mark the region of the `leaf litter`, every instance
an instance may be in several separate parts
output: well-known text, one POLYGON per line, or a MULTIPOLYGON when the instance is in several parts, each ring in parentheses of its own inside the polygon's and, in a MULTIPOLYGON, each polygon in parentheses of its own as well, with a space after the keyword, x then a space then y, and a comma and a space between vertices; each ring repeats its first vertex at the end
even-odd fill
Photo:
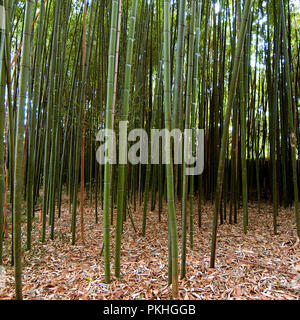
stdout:
MULTIPOLYGON (((168 285, 168 244, 167 208, 163 207, 162 220, 158 223, 158 211, 148 211, 146 237, 141 237, 143 207, 139 207, 132 214, 138 233, 135 232, 129 218, 124 222, 121 257, 121 279, 114 278, 114 249, 115 227, 111 226, 110 240, 111 246, 111 284, 105 284, 103 254, 101 254, 103 239, 102 210, 99 214, 99 224, 95 223, 94 209, 85 209, 85 244, 80 241, 80 218, 78 213, 77 222, 77 245, 71 246, 70 224, 71 216, 68 210, 68 204, 64 202, 61 217, 55 220, 55 240, 48 239, 43 245, 40 241, 41 222, 35 218, 32 236, 32 250, 24 252, 23 263, 23 299, 34 300, 40 299, 55 300, 98 300, 171 299, 171 289, 168 285)), ((243 234, 241 211, 238 212, 239 218, 238 224, 232 225, 225 223, 219 227, 216 260, 216 266, 213 270, 209 266, 213 206, 207 202, 202 209, 202 227, 198 228, 195 220, 194 249, 190 250, 189 235, 187 235, 187 248, 186 279, 179 279, 179 299, 190 300, 235 300, 300 300, 300 248, 296 233, 293 208, 280 209, 278 219, 278 235, 272 235, 272 208, 268 203, 263 204, 259 210, 255 203, 249 206, 249 226, 247 235, 243 234)), ((14 274, 10 259, 11 231, 9 237, 5 240, 4 263, 6 274, 5 288, 0 291, 0 299, 14 299, 14 274)), ((180 205, 176 207, 177 215, 179 254, 180 259, 181 246, 180 205)), ((23 224, 23 241, 25 241, 26 224, 23 224)))

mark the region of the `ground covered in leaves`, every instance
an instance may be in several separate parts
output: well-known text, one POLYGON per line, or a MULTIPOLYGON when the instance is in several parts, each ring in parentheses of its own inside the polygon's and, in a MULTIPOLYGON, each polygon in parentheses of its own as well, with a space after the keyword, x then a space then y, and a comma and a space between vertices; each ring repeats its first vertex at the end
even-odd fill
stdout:
MULTIPOLYGON (((85 244, 80 241, 80 221, 78 216, 77 226, 78 240, 75 246, 70 245, 70 214, 66 203, 60 219, 56 219, 55 241, 48 239, 44 245, 40 241, 41 224, 38 218, 34 222, 33 241, 32 250, 24 253, 23 285, 24 299, 171 299, 171 289, 168 285, 167 207, 165 207, 162 216, 162 220, 159 224, 157 211, 148 212, 146 238, 141 237, 142 207, 138 207, 135 213, 132 213, 137 232, 133 228, 129 218, 124 224, 122 247, 122 278, 118 280, 114 278, 114 227, 111 228, 111 244, 112 280, 110 285, 105 284, 103 256, 101 252, 103 239, 101 210, 98 224, 95 224, 95 216, 94 209, 85 209, 85 244)), ((259 213, 256 203, 249 204, 249 230, 247 235, 243 234, 241 219, 242 212, 239 211, 238 224, 234 225, 225 224, 219 227, 216 264, 215 270, 209 267, 213 206, 207 202, 203 208, 203 223, 200 230, 195 220, 194 249, 190 251, 190 245, 188 240, 187 269, 187 277, 180 281, 179 299, 266 299, 300 299, 300 247, 297 241, 294 212, 292 208, 280 210, 278 220, 278 236, 272 235, 272 207, 268 204, 263 204, 259 213)), ((5 287, 0 290, 0 299, 14 299, 14 284, 13 269, 10 265, 10 236, 6 240, 5 257, 5 268, 6 276, 5 287)), ((179 247, 181 243, 180 205, 177 209, 178 223, 179 247)), ((25 223, 23 237, 25 239, 25 223)))

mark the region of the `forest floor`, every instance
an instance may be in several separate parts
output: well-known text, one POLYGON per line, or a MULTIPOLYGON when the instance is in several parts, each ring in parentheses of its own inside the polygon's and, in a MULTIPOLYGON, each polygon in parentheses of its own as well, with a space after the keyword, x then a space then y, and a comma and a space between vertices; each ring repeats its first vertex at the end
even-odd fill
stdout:
MULTIPOLYGON (((95 224, 95 216, 94 209, 85 209, 85 245, 80 241, 80 218, 78 213, 77 228, 78 239, 75 246, 70 245, 70 215, 65 202, 61 219, 56 219, 55 240, 48 239, 44 245, 40 241, 41 222, 37 218, 34 223, 32 250, 24 253, 23 284, 24 299, 34 300, 39 299, 165 299, 170 299, 171 291, 168 282, 167 207, 163 207, 162 220, 159 224, 157 211, 148 212, 146 238, 141 237, 142 207, 138 207, 133 216, 138 233, 135 232, 129 219, 124 224, 121 265, 122 279, 118 280, 113 277, 115 227, 111 228, 111 269, 112 280, 110 285, 105 284, 103 254, 100 256, 103 238, 101 210, 98 224, 95 224)), ((238 211, 238 224, 234 225, 225 224, 219 227, 216 262, 216 269, 209 268, 213 206, 207 202, 203 208, 203 222, 200 230, 195 220, 194 249, 190 251, 190 246, 188 241, 186 278, 179 283, 179 299, 245 299, 249 300, 292 299, 300 299, 300 246, 296 239, 295 216, 292 208, 280 209, 278 220, 278 236, 272 235, 272 207, 266 203, 262 204, 259 212, 255 203, 249 203, 249 229, 247 235, 243 234, 241 217, 242 211, 238 211)), ((13 269, 10 265, 10 236, 6 240, 5 258, 6 286, 0 292, 0 299, 14 299, 14 284, 13 269)), ((181 243, 180 205, 177 209, 178 223, 179 247, 181 243)), ((25 222, 24 224, 23 238, 25 239, 25 222)))

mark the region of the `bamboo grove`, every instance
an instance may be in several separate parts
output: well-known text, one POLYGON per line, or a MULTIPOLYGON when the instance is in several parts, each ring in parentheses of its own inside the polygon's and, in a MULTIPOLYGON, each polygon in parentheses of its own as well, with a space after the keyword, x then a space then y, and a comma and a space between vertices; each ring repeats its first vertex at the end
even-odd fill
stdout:
MULTIPOLYGON (((71 245, 85 241, 85 208, 94 208, 95 224, 103 224, 104 243, 99 243, 99 255, 104 253, 105 281, 110 283, 112 267, 117 278, 122 274, 122 241, 127 241, 122 231, 124 223, 132 224, 134 232, 147 234, 147 213, 151 210, 158 210, 156 223, 160 223, 163 207, 167 204, 169 226, 168 247, 169 252, 168 273, 174 299, 178 296, 179 278, 185 278, 187 250, 193 250, 195 226, 201 231, 203 209, 206 202, 213 202, 215 210, 212 217, 211 268, 215 266, 218 226, 225 223, 234 224, 242 220, 243 232, 248 233, 248 202, 270 201, 273 206, 272 215, 265 218, 273 220, 273 233, 277 234, 278 207, 294 206, 295 224, 300 237, 299 192, 299 145, 300 21, 299 2, 290 0, 86 0, 82 1, 28 0, 24 1, 0 0, 0 248, 0 264, 3 264, 3 248, 8 248, 11 254, 10 262, 15 268, 16 299, 22 299, 22 250, 31 250, 31 237, 33 221, 40 218, 40 242, 44 243, 55 238, 57 219, 62 215, 70 215, 71 245), (99 145, 97 134, 101 128, 116 129, 120 121, 128 121, 128 129, 143 128, 150 134, 150 129, 205 129, 205 161, 203 174, 189 177, 184 174, 186 165, 173 164, 173 154, 169 154, 171 164, 112 164, 98 165, 96 152, 99 145), (141 216, 143 229, 137 231, 132 213, 139 205, 143 208, 141 216), (62 210, 63 195, 68 199, 67 210, 62 210), (110 242, 110 229, 115 231, 115 243, 110 242)), ((117 136, 118 158, 126 160, 128 151, 124 146, 124 136, 117 136)), ((160 161, 165 152, 160 142, 160 161)), ((193 135, 193 153, 197 143, 193 135)), ((170 146, 170 140, 166 139, 165 145, 170 146)))

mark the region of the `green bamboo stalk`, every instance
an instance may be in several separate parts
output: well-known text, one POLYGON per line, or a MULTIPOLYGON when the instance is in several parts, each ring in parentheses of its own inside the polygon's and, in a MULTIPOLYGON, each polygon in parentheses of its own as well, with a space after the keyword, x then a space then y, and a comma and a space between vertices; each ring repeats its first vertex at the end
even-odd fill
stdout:
MULTIPOLYGON (((241 146, 241 159, 242 181, 242 188, 243 210, 243 228, 244 234, 247 234, 248 218, 248 198, 247 200, 248 195, 247 184, 248 184, 247 179, 247 170, 246 147, 246 111, 248 102, 246 98, 245 89, 246 85, 244 81, 245 81, 244 69, 245 61, 245 54, 241 58, 241 62, 239 78, 239 82, 240 104, 240 120, 241 128, 240 126, 241 146)), ((238 7, 239 13, 241 12, 240 5, 238 7)), ((246 44, 245 49, 246 51, 246 44)))
MULTIPOLYGON (((269 97, 270 119, 270 145, 272 172, 272 193, 273 211, 273 215, 274 235, 278 234, 277 233, 277 220, 278 210, 277 187, 276 152, 276 124, 277 114, 278 92, 278 85, 279 63, 279 40, 281 24, 281 15, 279 14, 277 19, 275 19, 279 22, 274 25, 274 46, 273 79, 269 78, 268 84, 269 90, 269 97)), ((271 66, 270 63, 268 68, 267 66, 267 70, 271 73, 271 66)), ((274 17, 279 13, 275 9, 274 11, 274 17)), ((274 9, 276 8, 276 3, 274 3, 274 9)), ((268 62, 270 62, 270 59, 268 55, 268 62)), ((271 48, 271 44, 269 40, 269 45, 271 48)), ((269 37, 269 30, 268 32, 268 39, 269 37)), ((269 76, 271 77, 271 74, 269 76)))
POLYGON ((228 101, 227 106, 221 144, 220 157, 218 172, 214 206, 213 226, 212 233, 212 242, 210 264, 211 268, 214 268, 215 264, 215 260, 217 237, 217 218, 220 210, 220 206, 222 186, 223 180, 225 159, 228 141, 229 126, 230 122, 231 113, 236 91, 241 60, 241 56, 243 49, 246 31, 249 17, 251 4, 252 0, 246 0, 244 8, 243 18, 241 22, 240 32, 235 55, 235 58, 232 75, 228 97, 228 101))
MULTIPOLYGON (((85 134, 85 113, 86 101, 85 92, 83 89, 82 110, 82 119, 83 119, 81 127, 81 147, 80 168, 81 172, 80 173, 80 207, 81 229, 81 240, 84 244, 84 212, 85 190, 85 134)), ((86 31, 87 9, 87 2, 88 1, 84 0, 83 26, 82 53, 82 79, 83 87, 85 87, 85 78, 86 56, 86 31)))
POLYGON ((30 129, 29 146, 28 145, 29 153, 28 157, 27 198, 27 236, 26 249, 30 251, 31 244, 32 217, 34 213, 34 199, 33 195, 34 189, 34 185, 33 181, 36 159, 36 155, 34 146, 34 142, 37 128, 36 123, 36 116, 39 97, 39 92, 41 73, 41 60, 40 58, 42 54, 42 40, 44 24, 44 9, 45 5, 43 0, 41 0, 40 5, 40 12, 38 30, 37 40, 36 57, 36 62, 34 72, 34 80, 33 95, 31 117, 30 129))
MULTIPOLYGON (((43 204, 42 227, 42 232, 41 241, 45 243, 46 233, 46 221, 47 215, 49 208, 49 194, 48 190, 50 186, 49 171, 49 165, 51 156, 50 152, 52 132, 52 124, 53 112, 52 108, 54 88, 54 80, 51 76, 50 80, 48 92, 49 97, 47 105, 46 114, 46 133, 45 144, 44 167, 43 192, 43 204)), ((54 20, 55 21, 54 26, 52 38, 52 46, 50 70, 50 74, 54 75, 56 68, 56 62, 57 40, 57 29, 59 13, 59 3, 56 3, 55 7, 54 20)))
POLYGON ((186 0, 180 0, 179 2, 178 33, 176 53, 175 81, 174 84, 174 100, 173 123, 173 129, 178 127, 179 121, 179 114, 181 97, 182 93, 183 83, 183 76, 182 76, 184 57, 184 46, 185 40, 184 42, 185 28, 185 18, 186 0))
MULTIPOLYGON (((172 294, 174 299, 176 299, 178 295, 178 243, 177 239, 176 216, 175 208, 174 189, 174 183, 172 154, 170 146, 170 140, 166 136, 165 147, 165 151, 171 163, 166 164, 167 193, 167 194, 169 225, 172 256, 172 294)), ((165 127, 167 130, 171 131, 171 77, 170 79, 171 72, 170 67, 171 63, 170 54, 170 0, 164 0, 164 32, 163 30, 164 38, 163 46, 164 56, 164 105, 165 127)))
MULTIPOLYGON (((107 89, 106 112, 106 129, 109 130, 113 129, 112 126, 112 110, 113 104, 114 82, 114 72, 115 64, 116 44, 117 30, 118 10, 119 6, 117 0, 113 0, 112 3, 111 17, 110 38, 109 46, 108 67, 107 89)), ((110 188, 111 181, 110 176, 110 163, 106 160, 104 170, 104 213, 104 252, 105 274, 105 279, 106 283, 110 283, 110 241, 109 212, 110 188)))
MULTIPOLYGON (((193 157, 197 156, 196 155, 196 140, 195 136, 196 124, 196 116, 198 100, 198 84, 199 68, 200 46, 200 37, 201 15, 201 7, 202 3, 199 2, 197 5, 197 12, 195 13, 196 17, 195 36, 196 40, 195 41, 195 53, 193 67, 193 80, 192 99, 191 122, 191 127, 193 131, 192 140, 192 149, 193 157)), ((194 231, 193 227, 194 221, 193 216, 194 218, 194 207, 193 203, 194 199, 194 176, 190 176, 190 188, 189 192, 190 206, 190 245, 193 250, 193 235, 194 231)))
MULTIPOLYGON (((4 63, 5 63, 4 49, 5 43, 5 20, 2 20, 0 24, 0 265, 4 264, 3 263, 3 240, 4 218, 4 195, 5 191, 4 180, 4 135, 5 115, 5 111, 4 113, 5 107, 4 103, 5 101, 5 75, 6 75, 4 63)), ((5 9, 4 5, 3 0, 0 0, 0 9, 1 19, 5 19, 5 9)))
MULTIPOLYGON (((194 50, 194 40, 195 36, 194 32, 195 27, 196 7, 196 1, 193 0, 191 3, 191 16, 189 30, 189 42, 188 53, 187 76, 186 103, 185 116, 186 114, 185 123, 185 128, 190 130, 191 124, 191 111, 192 101, 193 79, 194 50)), ((186 209, 186 201, 188 190, 188 184, 189 178, 186 174, 186 164, 184 160, 182 167, 182 206, 181 210, 182 214, 182 248, 181 271, 181 278, 185 278, 186 252, 186 226, 187 222, 186 209)), ((190 212, 190 232, 191 248, 193 244, 193 220, 192 216, 193 212, 190 212)), ((191 211, 194 208, 190 208, 191 211)))
POLYGON ((19 92, 17 100, 17 104, 18 108, 17 113, 16 142, 15 156, 14 185, 14 209, 13 213, 14 223, 14 256, 15 292, 17 301, 22 299, 22 280, 21 233, 22 200, 23 169, 24 134, 25 130, 24 123, 24 118, 26 102, 26 98, 28 89, 28 80, 30 68, 30 54, 31 34, 32 12, 33 0, 27 0, 26 4, 24 20, 23 43, 23 47, 21 61, 21 68, 19 82, 19 92))
MULTIPOLYGON (((124 196, 125 186, 126 166, 125 164, 127 160, 126 137, 122 136, 119 143, 120 147, 120 152, 119 157, 121 164, 119 164, 118 173, 118 183, 117 206, 116 236, 115 257, 115 275, 118 279, 120 276, 120 270, 121 248, 122 226, 124 212, 125 210, 124 205, 125 201, 124 196)), ((128 121, 128 117, 130 97, 130 90, 132 70, 133 53, 135 32, 136 28, 137 4, 137 0, 134 0, 132 3, 130 13, 130 18, 128 27, 127 48, 126 54, 125 75, 125 80, 123 92, 122 109, 122 113, 120 119, 122 121, 128 121)))

